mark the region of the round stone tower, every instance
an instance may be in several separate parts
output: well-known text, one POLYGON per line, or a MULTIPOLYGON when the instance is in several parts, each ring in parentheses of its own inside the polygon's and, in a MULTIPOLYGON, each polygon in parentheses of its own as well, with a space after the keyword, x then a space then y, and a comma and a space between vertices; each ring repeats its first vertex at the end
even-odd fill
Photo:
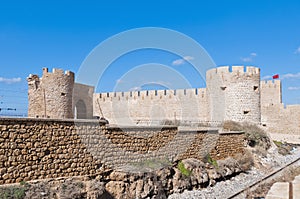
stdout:
POLYGON ((240 122, 245 122, 260 123, 261 119, 260 100, 260 69, 256 67, 232 66, 231 71, 229 66, 225 66, 212 69, 207 71, 206 76, 207 91, 208 95, 209 113, 210 119, 213 121, 221 121, 230 120, 240 122))
POLYGON ((59 119, 68 118, 73 118, 72 103, 72 99, 74 83, 74 73, 69 71, 64 72, 63 70, 59 69, 53 69, 52 73, 48 72, 48 68, 43 68, 43 75, 41 79, 36 75, 31 75, 27 78, 28 84, 28 96, 29 102, 28 113, 28 117, 45 118, 55 118, 59 119))

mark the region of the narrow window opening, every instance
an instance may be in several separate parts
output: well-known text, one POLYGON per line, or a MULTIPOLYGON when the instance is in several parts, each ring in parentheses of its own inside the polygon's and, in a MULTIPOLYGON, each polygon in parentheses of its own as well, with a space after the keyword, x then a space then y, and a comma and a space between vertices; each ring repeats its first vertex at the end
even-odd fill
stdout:
POLYGON ((157 96, 157 90, 155 90, 155 96, 157 96))
POLYGON ((168 94, 167 93, 166 89, 165 91, 164 89, 164 95, 168 94))
POLYGON ((107 93, 107 97, 109 97, 109 93, 107 93))
POLYGON ((184 95, 186 95, 186 89, 184 89, 184 95))
POLYGON ((224 91, 225 89, 226 91, 226 88, 228 87, 224 86, 219 87, 224 91))
POLYGON ((140 91, 138 91, 138 96, 140 96, 140 91))
POLYGON ((245 115, 249 113, 251 111, 245 111, 243 112, 245 115))
POLYGON ((176 97, 176 90, 174 90, 174 94, 176 97))
POLYGON ((253 87, 254 91, 258 91, 258 86, 255 86, 253 87))
POLYGON ((61 93, 61 96, 66 96, 66 93, 61 93))
POLYGON ((195 95, 198 95, 198 89, 196 87, 195 91, 195 95))

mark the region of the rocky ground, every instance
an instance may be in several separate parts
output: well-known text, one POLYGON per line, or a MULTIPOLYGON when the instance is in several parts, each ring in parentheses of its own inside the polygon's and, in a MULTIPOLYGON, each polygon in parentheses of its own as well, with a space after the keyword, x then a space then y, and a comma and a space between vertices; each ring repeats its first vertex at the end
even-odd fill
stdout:
MULTIPOLYGON (((82 199, 87 198, 91 199, 108 198, 155 198, 159 199, 166 198, 171 194, 176 193, 181 193, 185 190, 193 190, 215 185, 219 181, 225 180, 249 169, 253 163, 251 157, 249 154, 240 155, 236 157, 218 161, 209 160, 205 163, 196 159, 186 159, 169 166, 156 170, 145 172, 135 172, 135 173, 123 171, 109 171, 105 174, 99 175, 95 179, 73 178, 49 179, 39 181, 25 182, 7 187, 0 187, 0 195, 19 195, 12 198, 41 199, 48 199, 52 198, 61 199, 82 199)), ((147 162, 142 165, 143 168, 147 166, 153 168, 154 162, 147 162)))
MULTIPOLYGON (((200 190, 189 191, 187 190, 182 193, 176 193, 172 194, 167 198, 172 199, 180 199, 205 198, 209 199, 214 198, 221 199, 228 198, 232 196, 236 193, 244 189, 250 185, 260 180, 266 175, 272 171, 285 165, 300 157, 300 147, 294 148, 291 154, 286 156, 278 154, 278 149, 273 146, 268 152, 268 154, 264 157, 256 155, 255 160, 256 158, 256 165, 249 171, 245 173, 242 173, 230 179, 223 181, 217 182, 216 185, 200 190)), ((244 194, 235 198, 244 198, 248 197, 244 194)), ((252 195, 249 192, 248 195, 252 195)))
MULTIPOLYGON (((279 154, 274 146, 264 157, 256 154, 254 165, 251 170, 244 172, 242 167, 243 161, 240 160, 239 164, 232 160, 218 161, 218 169, 213 164, 204 163, 195 159, 182 160, 183 167, 175 166, 170 166, 159 170, 155 172, 142 173, 132 173, 116 171, 111 171, 106 176, 98 176, 96 180, 86 177, 72 178, 50 179, 40 181, 24 182, 19 185, 11 186, 6 188, 2 186, 0 189, 0 198, 53 199, 51 198, 64 199, 80 199, 87 198, 91 199, 112 198, 167 198, 171 199, 192 198, 227 198, 250 185, 258 181, 271 171, 287 164, 295 159, 300 157, 300 149, 298 148, 293 150, 292 154, 284 156, 279 154), (194 175, 189 175, 191 171, 194 175)), ((236 198, 246 198, 246 195, 242 195, 236 198)))

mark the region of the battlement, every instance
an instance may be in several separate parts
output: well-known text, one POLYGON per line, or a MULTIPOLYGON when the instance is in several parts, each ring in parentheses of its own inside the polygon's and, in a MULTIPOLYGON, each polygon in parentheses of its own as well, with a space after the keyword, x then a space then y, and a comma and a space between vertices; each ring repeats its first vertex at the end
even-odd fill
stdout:
POLYGON ((28 82, 33 81, 39 81, 40 80, 38 75, 36 75, 30 74, 28 78, 27 76, 27 80, 28 82))
POLYGON ((129 98, 134 97, 132 98, 144 97, 148 97, 148 96, 152 97, 159 96, 157 97, 170 96, 188 96, 193 97, 191 96, 199 95, 203 97, 206 96, 206 88, 192 88, 188 89, 184 89, 166 90, 148 90, 138 91, 118 92, 113 92, 99 93, 95 94, 101 99, 112 98, 119 98, 124 97, 129 98))
POLYGON ((65 76, 69 76, 73 78, 76 75, 73 72, 69 71, 70 70, 65 71, 61 69, 55 68, 52 69, 52 73, 50 72, 49 72, 48 68, 43 68, 43 77, 44 75, 46 76, 50 74, 50 75, 65 76))
POLYGON ((260 69, 258 67, 250 66, 219 66, 221 67, 214 68, 207 71, 207 75, 211 75, 210 76, 217 74, 222 75, 229 74, 237 74, 256 75, 260 75, 260 69))
POLYGON ((75 74, 70 71, 63 72, 65 71, 61 69, 53 69, 51 74, 48 70, 48 68, 43 68, 43 73, 41 78, 37 75, 31 75, 27 78, 28 84, 28 95, 29 107, 28 116, 31 117, 54 118, 73 118, 72 105, 72 101, 74 82, 74 78, 75 74))
POLYGON ((281 86, 281 80, 264 80, 262 81, 261 82, 261 86, 265 88, 280 88, 281 86))

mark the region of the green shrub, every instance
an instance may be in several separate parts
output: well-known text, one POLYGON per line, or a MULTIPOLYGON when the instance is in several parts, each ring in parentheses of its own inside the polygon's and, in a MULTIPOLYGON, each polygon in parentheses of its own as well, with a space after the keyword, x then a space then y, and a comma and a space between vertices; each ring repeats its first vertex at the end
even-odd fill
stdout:
POLYGON ((210 154, 207 154, 204 159, 204 162, 206 162, 212 165, 216 168, 218 168, 218 164, 217 161, 211 158, 210 154))
POLYGON ((191 171, 186 168, 185 167, 182 161, 179 161, 178 166, 178 168, 183 175, 187 177, 189 177, 191 175, 192 171, 191 171))
POLYGON ((276 145, 278 149, 278 153, 282 155, 286 155, 291 154, 291 150, 293 149, 293 146, 289 145, 291 144, 283 143, 284 142, 273 140, 275 141, 273 141, 275 145, 276 145))
POLYGON ((280 147, 284 144, 280 141, 273 140, 274 144, 278 147, 280 147))

